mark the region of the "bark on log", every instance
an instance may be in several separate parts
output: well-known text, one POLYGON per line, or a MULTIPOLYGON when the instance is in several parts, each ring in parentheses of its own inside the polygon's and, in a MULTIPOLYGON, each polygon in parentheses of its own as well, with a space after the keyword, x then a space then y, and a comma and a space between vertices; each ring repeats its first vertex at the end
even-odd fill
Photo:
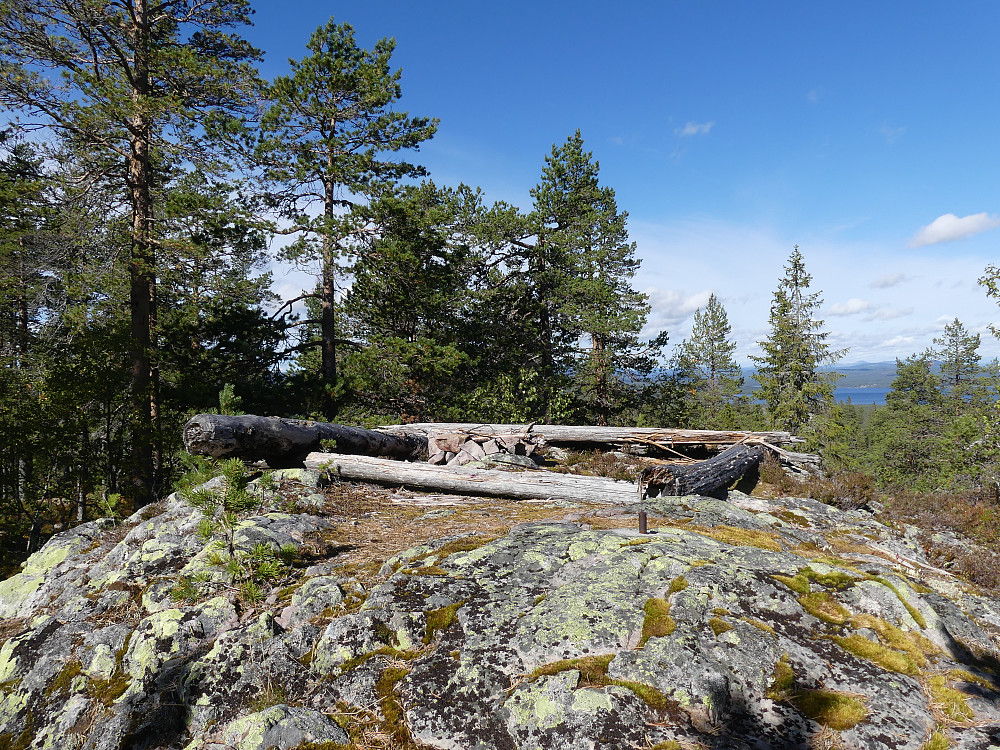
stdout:
POLYGON ((779 431, 757 432, 590 426, 519 424, 452 423, 414 423, 416 424, 382 426, 378 429, 425 437, 432 432, 459 432, 485 436, 519 435, 540 438, 548 445, 611 445, 619 448, 645 446, 656 446, 669 452, 673 446, 691 445, 704 445, 710 447, 720 447, 743 443, 753 444, 766 443, 777 446, 806 442, 801 438, 779 431))
POLYGON ((183 429, 184 444, 189 453, 220 458, 237 457, 248 461, 263 460, 272 466, 300 464, 308 453, 321 450, 323 440, 336 441, 337 452, 404 459, 413 458, 426 449, 426 439, 416 435, 393 434, 337 424, 251 415, 233 416, 209 414, 199 414, 188 421, 183 429))
POLYGON ((662 465, 644 469, 640 476, 640 487, 645 489, 645 496, 672 495, 680 496, 693 494, 724 498, 727 487, 760 464, 768 449, 762 445, 741 445, 733 446, 725 451, 707 460, 685 465, 662 465))
POLYGON ((306 467, 319 470, 328 469, 335 475, 343 479, 461 494, 522 499, 540 499, 555 498, 576 501, 629 505, 638 501, 636 484, 604 478, 573 475, 544 471, 511 472, 393 461, 369 457, 321 453, 310 453, 305 460, 306 467))

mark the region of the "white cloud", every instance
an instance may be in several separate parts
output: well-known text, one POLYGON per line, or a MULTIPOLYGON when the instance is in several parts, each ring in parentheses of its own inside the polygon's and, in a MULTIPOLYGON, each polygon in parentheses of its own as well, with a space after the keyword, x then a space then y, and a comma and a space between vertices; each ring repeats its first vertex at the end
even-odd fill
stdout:
POLYGON ((1000 217, 984 212, 963 217, 959 217, 952 213, 942 215, 928 225, 923 227, 915 234, 910 243, 910 247, 918 247, 946 242, 973 236, 1000 226, 1000 217))
POLYGON ((907 316, 913 314, 913 307, 897 309, 884 308, 875 310, 863 318, 867 322, 891 320, 897 318, 907 316))
POLYGON ((885 138, 888 145, 893 145, 897 139, 905 133, 906 129, 905 127, 894 128, 884 124, 879 131, 885 138))
POLYGON ((645 290, 651 305, 651 313, 645 330, 642 335, 653 335, 665 329, 670 330, 676 327, 690 316, 698 309, 706 306, 712 292, 708 289, 689 295, 682 291, 670 289, 659 289, 654 287, 645 290))
POLYGON ((874 281, 869 286, 875 288, 884 289, 894 287, 913 278, 903 273, 896 272, 898 273, 889 274, 881 276, 874 281))
POLYGON ((827 314, 834 316, 843 316, 856 314, 871 309, 871 303, 866 300, 858 298, 852 298, 844 302, 836 303, 831 306, 827 314))
POLYGON ((903 345, 907 345, 911 344, 916 340, 914 336, 897 335, 881 343, 883 347, 889 349, 899 348, 903 345))
POLYGON ((705 123, 697 123, 688 121, 684 127, 675 129, 675 134, 681 137, 685 137, 703 134, 708 134, 711 129, 714 125, 714 121, 710 121, 705 123))

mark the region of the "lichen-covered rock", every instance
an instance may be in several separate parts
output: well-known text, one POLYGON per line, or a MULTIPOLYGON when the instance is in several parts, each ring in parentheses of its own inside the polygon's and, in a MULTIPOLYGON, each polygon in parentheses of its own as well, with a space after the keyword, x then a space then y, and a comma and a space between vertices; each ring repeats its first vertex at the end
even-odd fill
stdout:
MULTIPOLYGON (((1000 602, 927 562, 912 532, 887 528, 866 512, 845 513, 808 499, 761 500, 734 493, 730 502, 696 497, 654 499, 645 504, 653 534, 631 531, 638 507, 593 508, 594 528, 578 521, 526 523, 495 539, 458 535, 414 547, 385 561, 378 580, 367 591, 332 559, 312 560, 308 568, 290 571, 268 600, 247 605, 195 532, 200 515, 174 497, 154 517, 134 516, 125 529, 90 523, 55 537, 0 589, 0 747, 204 750, 363 746, 376 736, 397 746, 490 750, 604 749, 641 747, 919 749, 932 740, 971 750, 1000 747, 1000 602), (190 602, 175 596, 180 575, 199 575, 210 592, 190 602)), ((236 532, 237 549, 281 548, 327 530, 331 522, 315 515, 264 512, 244 521, 236 532)), ((284 473, 280 482, 303 481, 296 493, 307 498, 320 483, 316 477, 284 473)))

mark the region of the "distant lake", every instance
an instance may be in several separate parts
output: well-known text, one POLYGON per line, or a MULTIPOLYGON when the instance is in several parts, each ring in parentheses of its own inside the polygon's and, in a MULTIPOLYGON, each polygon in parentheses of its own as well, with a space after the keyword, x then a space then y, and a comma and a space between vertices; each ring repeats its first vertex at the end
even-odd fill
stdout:
POLYGON ((873 404, 884 405, 889 388, 867 387, 843 387, 834 389, 834 397, 837 402, 846 402, 849 398, 853 404, 873 404))

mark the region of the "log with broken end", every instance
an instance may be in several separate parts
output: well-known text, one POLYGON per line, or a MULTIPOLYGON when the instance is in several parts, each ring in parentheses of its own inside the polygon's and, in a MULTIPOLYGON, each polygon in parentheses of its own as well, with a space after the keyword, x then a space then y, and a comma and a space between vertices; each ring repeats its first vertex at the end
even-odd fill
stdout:
POLYGON ((724 497, 728 487, 741 478, 748 472, 756 469, 767 453, 768 448, 763 445, 743 445, 736 445, 709 459, 695 463, 682 465, 668 464, 645 468, 640 475, 640 487, 645 489, 645 494, 651 497, 662 495, 703 495, 711 497, 724 497))
POLYGON ((782 445, 802 443, 803 439, 786 432, 775 431, 759 432, 674 429, 670 428, 607 427, 603 426, 568 425, 459 423, 413 423, 415 424, 382 426, 378 429, 425 437, 432 433, 463 433, 475 436, 516 436, 539 439, 550 445, 575 446, 579 445, 626 447, 654 446, 668 451, 675 446, 700 445, 716 448, 740 443, 782 445))
POLYGON ((233 416, 210 414, 199 414, 189 420, 183 428, 184 444, 189 453, 217 458, 237 457, 249 461, 263 460, 272 466, 298 465, 306 455, 322 448, 324 441, 334 441, 337 452, 403 459, 413 458, 426 451, 426 439, 418 435, 396 434, 389 432, 321 422, 250 415, 233 416))
POLYGON ((546 471, 512 472, 394 461, 364 456, 321 453, 310 453, 305 460, 305 467, 318 470, 327 470, 341 479, 461 494, 520 499, 524 500, 553 498, 574 501, 616 504, 629 504, 637 502, 636 486, 632 483, 597 477, 572 475, 546 471))

